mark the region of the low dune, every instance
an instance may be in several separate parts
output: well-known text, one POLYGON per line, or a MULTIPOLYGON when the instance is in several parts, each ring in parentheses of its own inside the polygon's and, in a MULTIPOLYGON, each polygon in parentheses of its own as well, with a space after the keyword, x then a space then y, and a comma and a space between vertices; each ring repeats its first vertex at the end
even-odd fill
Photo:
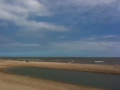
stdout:
POLYGON ((116 74, 120 74, 120 66, 108 65, 102 65, 86 64, 77 64, 61 63, 55 63, 51 62, 53 63, 47 62, 31 62, 19 61, 5 60, 7 61, 1 60, 0 61, 0 90, 103 90, 101 89, 93 88, 84 86, 68 84, 59 82, 52 81, 40 79, 37 79, 25 76, 14 75, 6 72, 5 69, 13 67, 17 67, 30 66, 40 67, 49 68, 59 69, 74 70, 80 71, 95 72, 103 73, 116 74))

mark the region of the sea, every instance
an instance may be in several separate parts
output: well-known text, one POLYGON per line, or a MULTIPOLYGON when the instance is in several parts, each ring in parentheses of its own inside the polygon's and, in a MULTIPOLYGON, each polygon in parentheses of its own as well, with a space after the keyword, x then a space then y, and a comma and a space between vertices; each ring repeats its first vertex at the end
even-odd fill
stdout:
POLYGON ((39 62, 53 62, 68 63, 73 63, 88 64, 98 64, 113 65, 120 65, 120 57, 0 57, 0 59, 9 60, 10 59, 20 61, 26 61, 30 62, 34 61, 39 62))

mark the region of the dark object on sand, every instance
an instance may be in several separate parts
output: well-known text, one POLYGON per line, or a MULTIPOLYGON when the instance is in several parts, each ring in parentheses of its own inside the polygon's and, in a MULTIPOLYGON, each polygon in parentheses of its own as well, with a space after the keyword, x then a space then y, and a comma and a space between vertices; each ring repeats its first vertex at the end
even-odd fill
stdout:
POLYGON ((26 62, 28 62, 27 60, 26 62))

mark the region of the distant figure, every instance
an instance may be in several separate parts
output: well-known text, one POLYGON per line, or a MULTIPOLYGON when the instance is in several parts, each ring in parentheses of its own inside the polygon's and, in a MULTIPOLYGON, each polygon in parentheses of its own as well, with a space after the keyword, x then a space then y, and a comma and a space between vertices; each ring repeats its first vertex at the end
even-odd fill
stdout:
POLYGON ((27 60, 26 62, 28 62, 27 60))

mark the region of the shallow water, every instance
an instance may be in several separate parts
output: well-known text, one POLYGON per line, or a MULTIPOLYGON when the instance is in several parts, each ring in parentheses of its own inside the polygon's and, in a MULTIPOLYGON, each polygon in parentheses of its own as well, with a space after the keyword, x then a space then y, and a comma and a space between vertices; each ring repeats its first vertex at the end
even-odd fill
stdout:
POLYGON ((8 69, 8 71, 13 73, 15 74, 29 76, 33 77, 38 78, 44 79, 51 80, 55 81, 68 83, 81 85, 86 86, 101 88, 104 88, 110 90, 120 90, 120 75, 113 75, 107 74, 95 73, 87 72, 73 71, 65 70, 49 69, 45 68, 29 67, 22 67, 20 68, 14 68, 8 69))

